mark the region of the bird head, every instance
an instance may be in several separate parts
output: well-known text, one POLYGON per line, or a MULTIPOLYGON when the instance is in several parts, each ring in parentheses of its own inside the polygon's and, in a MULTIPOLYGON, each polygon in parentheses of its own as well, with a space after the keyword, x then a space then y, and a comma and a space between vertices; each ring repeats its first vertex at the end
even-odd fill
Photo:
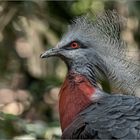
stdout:
MULTIPOLYGON (((65 62, 68 67, 68 70, 73 70, 78 72, 78 69, 81 70, 85 69, 83 68, 89 65, 88 64, 90 65, 92 60, 93 54, 94 53, 90 44, 82 42, 83 41, 77 38, 72 38, 71 40, 65 41, 67 40, 62 40, 62 41, 58 43, 56 47, 48 50, 40 56, 43 58, 45 58, 55 56, 59 57, 65 62)), ((96 60, 96 57, 95 58, 96 60)), ((95 60, 94 61, 95 63, 95 60)))
POLYGON ((94 51, 94 46, 97 46, 96 41, 96 39, 93 43, 93 38, 89 35, 93 34, 94 28, 93 22, 91 20, 90 21, 88 16, 83 16, 74 20, 72 24, 68 27, 68 31, 64 35, 60 41, 55 47, 48 50, 41 55, 41 58, 46 58, 54 56, 61 58, 66 64, 68 68, 69 71, 73 71, 84 75, 91 81, 91 83, 95 84, 96 79, 95 74, 95 70, 93 69, 97 66, 99 70, 99 68, 97 63, 101 62, 102 61, 98 59, 98 55, 96 52, 96 48, 94 51))
POLYGON ((56 47, 48 50, 40 56, 43 58, 54 56, 60 57, 65 62, 67 66, 69 71, 71 70, 86 76, 94 85, 96 81, 101 81, 105 78, 112 86, 127 92, 127 93, 132 94, 135 92, 135 89, 140 80, 140 77, 137 77, 137 72, 136 67, 127 61, 125 57, 125 52, 126 46, 124 42, 121 38, 121 30, 125 26, 123 26, 126 20, 122 17, 118 15, 117 11, 108 11, 96 17, 96 20, 93 21, 89 16, 82 16, 75 19, 72 24, 68 27, 68 31, 64 35, 56 47))

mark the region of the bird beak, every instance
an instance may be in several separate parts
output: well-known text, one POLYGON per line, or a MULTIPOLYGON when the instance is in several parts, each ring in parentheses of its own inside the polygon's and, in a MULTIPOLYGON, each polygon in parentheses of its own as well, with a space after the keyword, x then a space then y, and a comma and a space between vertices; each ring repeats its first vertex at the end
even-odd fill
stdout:
POLYGON ((57 48, 53 48, 51 49, 50 49, 40 55, 41 58, 47 58, 53 56, 58 56, 59 49, 57 48))

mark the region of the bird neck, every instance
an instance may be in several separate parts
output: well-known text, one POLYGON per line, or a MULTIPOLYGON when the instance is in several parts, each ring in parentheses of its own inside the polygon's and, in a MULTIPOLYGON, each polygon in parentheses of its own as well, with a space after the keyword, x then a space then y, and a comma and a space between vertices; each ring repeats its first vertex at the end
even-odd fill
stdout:
POLYGON ((72 122, 76 115, 92 103, 92 97, 96 92, 96 87, 93 86, 87 78, 83 75, 73 72, 69 72, 66 78, 60 91, 59 106, 60 120, 62 131, 72 122))
POLYGON ((92 65, 92 63, 88 61, 84 60, 86 61, 82 61, 74 62, 73 64, 73 62, 69 64, 67 64, 68 69, 69 73, 68 71, 69 74, 73 72, 78 73, 86 77, 94 87, 98 87, 97 84, 96 78, 95 74, 94 65, 92 65))

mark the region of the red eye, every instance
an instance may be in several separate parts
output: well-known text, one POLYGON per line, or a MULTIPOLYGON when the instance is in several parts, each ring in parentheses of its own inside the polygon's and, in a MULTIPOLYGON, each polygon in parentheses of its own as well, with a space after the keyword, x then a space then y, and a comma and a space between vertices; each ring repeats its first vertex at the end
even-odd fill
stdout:
POLYGON ((79 48, 80 47, 78 43, 76 42, 72 42, 71 44, 71 48, 79 48))

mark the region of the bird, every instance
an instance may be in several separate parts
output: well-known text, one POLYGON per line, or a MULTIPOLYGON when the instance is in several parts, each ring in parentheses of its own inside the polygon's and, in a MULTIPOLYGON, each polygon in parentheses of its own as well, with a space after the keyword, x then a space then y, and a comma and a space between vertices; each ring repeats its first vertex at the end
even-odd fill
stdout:
POLYGON ((119 15, 118 12, 109 10, 95 16, 95 19, 91 18, 89 14, 80 16, 74 19, 61 39, 55 47, 48 50, 41 54, 41 58, 58 57, 62 59, 65 63, 67 67, 68 71, 65 79, 60 91, 59 96, 59 107, 60 123, 62 131, 62 139, 117 139, 121 140, 128 139, 140 139, 140 98, 134 95, 139 92, 140 82, 140 78, 139 65, 135 65, 127 59, 125 54, 127 47, 127 45, 121 36, 121 32, 125 25, 127 19, 119 15), (115 93, 111 92, 109 93, 103 90, 99 84, 104 79, 109 82, 112 88, 116 88, 123 92, 115 93))

